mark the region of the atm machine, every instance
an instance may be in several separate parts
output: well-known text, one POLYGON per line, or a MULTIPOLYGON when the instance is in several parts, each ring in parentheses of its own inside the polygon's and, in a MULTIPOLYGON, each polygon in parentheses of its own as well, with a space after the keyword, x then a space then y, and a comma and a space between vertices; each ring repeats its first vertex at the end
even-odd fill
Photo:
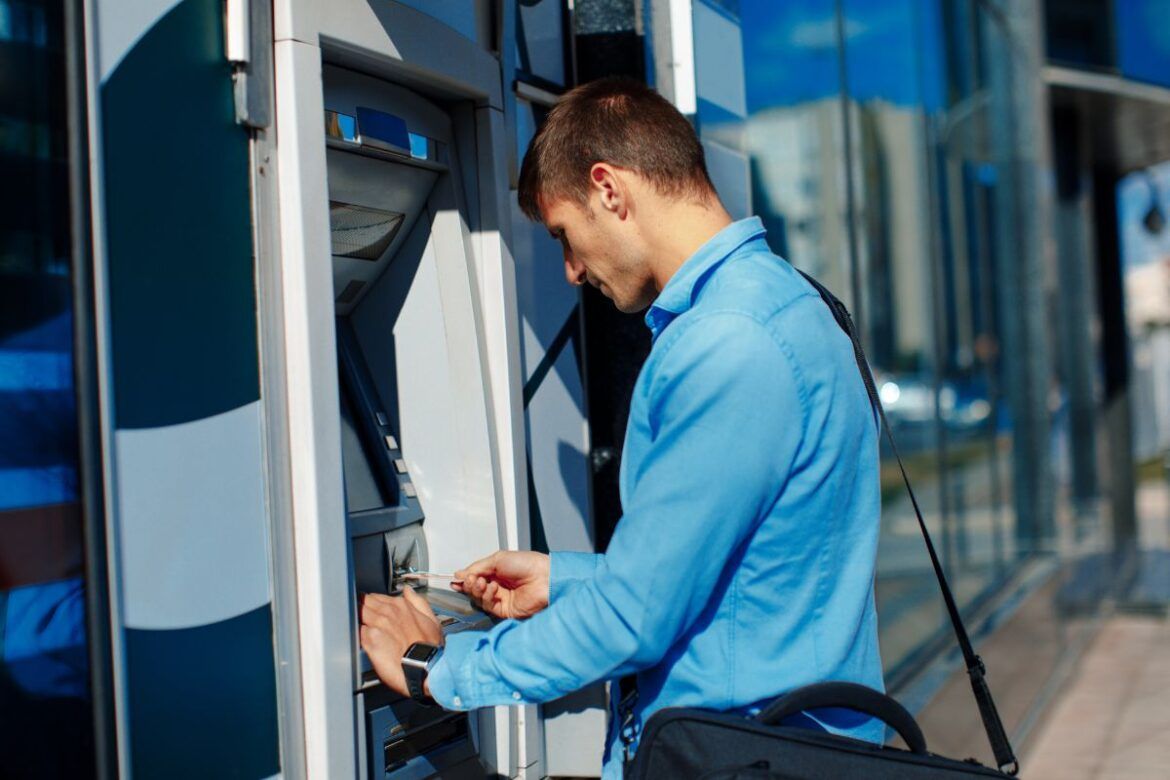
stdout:
MULTIPOLYGON (((481 342, 468 248, 459 164, 449 116, 441 107, 405 87, 328 64, 323 71, 327 173, 345 499, 353 637, 353 694, 362 774, 372 780, 410 780, 427 777, 485 777, 478 755, 478 716, 427 707, 397 696, 379 682, 357 641, 356 594, 397 592, 404 572, 432 569, 450 572, 498 545, 481 342)), ((448 633, 490 627, 490 621, 460 594, 431 586, 422 589, 448 633)))

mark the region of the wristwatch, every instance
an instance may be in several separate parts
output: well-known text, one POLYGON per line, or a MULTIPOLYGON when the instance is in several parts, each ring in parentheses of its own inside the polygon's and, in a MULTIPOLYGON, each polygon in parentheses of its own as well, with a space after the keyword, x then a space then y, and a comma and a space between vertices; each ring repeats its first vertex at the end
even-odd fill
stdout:
POLYGON ((443 647, 420 642, 416 642, 409 647, 402 658, 402 665, 408 689, 412 699, 423 704, 432 705, 436 704, 433 698, 426 694, 424 684, 430 671, 441 657, 443 652, 443 647))

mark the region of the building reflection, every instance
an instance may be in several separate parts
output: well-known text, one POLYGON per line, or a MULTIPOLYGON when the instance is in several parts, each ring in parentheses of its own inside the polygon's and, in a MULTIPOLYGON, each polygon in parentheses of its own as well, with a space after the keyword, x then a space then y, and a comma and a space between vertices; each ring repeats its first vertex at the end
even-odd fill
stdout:
POLYGON ((78 479, 78 428, 74 385, 70 215, 65 103, 63 9, 49 3, 0 1, 0 166, 6 186, 0 192, 0 393, 0 773, 7 777, 84 776, 93 772, 93 733, 87 641, 82 528, 78 479))

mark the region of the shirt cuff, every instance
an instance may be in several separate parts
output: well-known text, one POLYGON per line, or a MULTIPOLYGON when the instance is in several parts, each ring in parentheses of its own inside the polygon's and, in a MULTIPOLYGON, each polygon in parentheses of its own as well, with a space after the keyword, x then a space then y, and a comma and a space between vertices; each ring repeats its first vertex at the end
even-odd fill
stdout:
POLYGON ((463 631, 446 637, 443 655, 428 674, 427 683, 432 698, 446 710, 465 711, 488 706, 529 703, 522 693, 506 685, 495 675, 488 677, 476 672, 474 654, 488 641, 488 631, 463 631))
POLYGON ((550 604, 563 594, 570 584, 576 581, 588 579, 592 577, 600 560, 601 556, 595 553, 573 552, 551 552, 550 557, 550 567, 549 598, 550 604))
POLYGON ((443 654, 427 675, 427 687, 431 696, 443 709, 456 711, 469 709, 460 696, 456 691, 454 676, 452 672, 453 664, 449 655, 450 641, 445 645, 443 654))

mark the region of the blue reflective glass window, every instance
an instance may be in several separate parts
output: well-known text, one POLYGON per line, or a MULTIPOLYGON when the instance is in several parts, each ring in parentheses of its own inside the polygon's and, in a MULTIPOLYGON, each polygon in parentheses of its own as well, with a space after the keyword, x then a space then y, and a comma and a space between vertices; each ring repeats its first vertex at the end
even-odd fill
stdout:
POLYGON ((1112 69, 1116 64, 1115 44, 1111 6, 1129 4, 1133 0, 1060 0, 1044 3, 1046 52, 1049 59, 1058 64, 1093 69, 1112 69))
POLYGON ((65 777, 85 776, 93 773, 92 730, 87 657, 74 376, 69 204, 62 9, 57 4, 0 0, 0 73, 19 73, 21 78, 0 78, 0 180, 7 183, 0 191, 0 776, 65 777))
MULTIPOLYGON (((930 525, 964 606, 998 585, 1023 546, 1015 530, 1011 474, 1014 441, 1004 383, 1001 305, 997 293, 1019 243, 1004 215, 1014 184, 1009 168, 1012 113, 1011 53, 1004 34, 977 4, 968 2, 921 3, 914 0, 811 0, 794 4, 746 0, 738 4, 742 30, 748 114, 742 134, 751 161, 752 209, 765 221, 773 249, 838 292, 853 309, 894 428, 930 525)), ((883 658, 892 673, 905 666, 945 628, 936 584, 892 452, 882 451, 883 520, 877 586, 883 658)))
POLYGON ((1127 0, 1113 4, 1117 34, 1118 64, 1123 76, 1170 87, 1170 0, 1127 0))

